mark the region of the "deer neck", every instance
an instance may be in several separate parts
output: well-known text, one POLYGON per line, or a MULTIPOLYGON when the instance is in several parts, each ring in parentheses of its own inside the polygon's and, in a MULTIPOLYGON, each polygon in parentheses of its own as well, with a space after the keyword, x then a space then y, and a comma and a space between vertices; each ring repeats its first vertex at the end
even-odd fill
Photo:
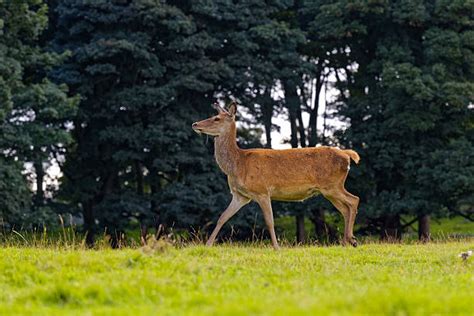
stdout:
POLYGON ((218 164, 222 171, 227 175, 233 176, 237 174, 239 166, 241 151, 236 142, 236 127, 234 123, 229 130, 215 138, 215 157, 218 164))

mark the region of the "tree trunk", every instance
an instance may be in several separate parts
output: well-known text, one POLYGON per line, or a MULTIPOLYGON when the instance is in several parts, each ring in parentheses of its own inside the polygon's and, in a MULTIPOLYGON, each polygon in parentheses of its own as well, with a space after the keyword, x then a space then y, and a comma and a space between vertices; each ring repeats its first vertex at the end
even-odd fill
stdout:
POLYGON ((327 237, 328 237, 326 229, 324 210, 319 208, 320 209, 317 209, 313 210, 313 215, 312 220, 313 224, 314 224, 316 237, 319 242, 322 243, 328 242, 327 237))
POLYGON ((140 239, 141 243, 143 246, 147 244, 147 243, 148 225, 146 223, 142 222, 140 224, 140 239))
POLYGON ((290 112, 289 115, 290 122, 291 134, 290 143, 292 148, 297 148, 298 146, 297 128, 296 119, 296 113, 291 109, 288 111, 290 112))
POLYGON ((430 240, 430 216, 428 215, 420 215, 418 218, 418 233, 419 241, 424 242, 429 242, 430 240))
POLYGON ((337 229, 328 224, 325 220, 324 210, 320 208, 313 210, 311 219, 314 225, 317 240, 322 244, 330 244, 335 243, 338 239, 338 234, 337 229))
POLYGON ((86 245, 90 247, 93 247, 95 239, 95 231, 94 227, 95 225, 93 213, 93 206, 92 201, 86 201, 83 205, 83 211, 84 227, 84 231, 86 235, 86 245))
POLYGON ((326 133, 327 129, 327 105, 326 105, 324 110, 323 117, 323 129, 322 134, 320 138, 322 146, 323 145, 327 145, 326 133))
POLYGON ((299 106, 300 108, 299 100, 298 96, 296 92, 296 86, 290 80, 284 85, 285 95, 285 103, 289 113, 289 117, 291 130, 291 136, 290 143, 293 149, 298 147, 298 140, 297 117, 297 110, 299 106))
POLYGON ((305 243, 306 236, 305 227, 305 222, 304 224, 305 218, 303 214, 299 214, 297 215, 296 216, 296 235, 297 243, 305 243))
POLYGON ((272 148, 272 144, 271 129, 271 119, 270 121, 267 125, 267 123, 265 123, 265 131, 266 141, 265 148, 272 148))
POLYGON ((309 131, 309 144, 308 142, 309 147, 313 147, 316 146, 318 140, 317 129, 317 125, 320 95, 324 80, 320 77, 319 76, 316 80, 315 89, 315 101, 314 106, 311 110, 310 112, 309 127, 308 125, 309 131))
POLYGON ((317 135, 317 108, 316 110, 312 110, 310 111, 309 128, 309 138, 308 145, 309 147, 313 147, 316 146, 318 138, 317 135))
MULTIPOLYGON (((104 184, 103 182, 102 190, 96 196, 94 200, 95 205, 99 204, 106 199, 108 195, 112 194, 116 188, 119 188, 120 186, 118 174, 115 170, 109 170, 105 177, 104 184)), ((112 248, 116 248, 120 246, 121 242, 121 236, 123 232, 118 232, 115 226, 115 222, 111 222, 110 226, 106 227, 108 233, 110 238, 110 243, 112 248)), ((95 222, 95 218, 93 216, 92 221, 95 222)))
MULTIPOLYGON (((144 190, 144 180, 142 168, 142 163, 141 165, 140 161, 135 161, 136 186, 137 195, 138 195, 143 197, 145 193, 144 190)), ((140 238, 142 245, 145 245, 147 240, 146 241, 147 236, 148 228, 146 216, 142 214, 139 215, 140 227, 140 238)))
POLYGON ((268 148, 272 148, 272 144, 271 131, 272 125, 273 107, 272 100, 269 94, 270 93, 265 93, 264 100, 263 98, 262 110, 263 122, 265 130, 266 142, 265 147, 268 148))
POLYGON ((45 173, 43 167, 42 161, 41 160, 34 162, 34 166, 36 174, 36 182, 37 188, 36 193, 34 199, 34 205, 37 207, 43 205, 44 205, 45 200, 44 199, 44 189, 43 185, 45 173))
POLYGON ((123 247, 124 245, 124 232, 121 230, 114 230, 114 231, 110 233, 111 238, 110 240, 110 244, 113 250, 114 249, 118 249, 123 247))
POLYGON ((143 196, 144 194, 144 182, 143 177, 142 166, 140 162, 139 161, 135 161, 135 165, 136 181, 136 191, 139 196, 143 196))
POLYGON ((383 224, 381 232, 381 240, 389 242, 398 242, 401 240, 401 236, 402 236, 400 219, 399 215, 386 215, 383 219, 383 224))
POLYGON ((302 117, 302 112, 300 107, 298 107, 296 112, 298 123, 298 129, 300 137, 300 144, 302 148, 306 147, 306 138, 304 125, 302 117))
MULTIPOLYGON (((155 196, 155 195, 158 191, 158 186, 152 182, 150 186, 151 192, 151 201, 150 208, 151 214, 155 214, 154 218, 155 234, 155 239, 159 239, 164 230, 164 226, 161 222, 159 207, 156 201, 155 196)), ((151 168, 152 172, 157 172, 152 170, 151 168)))
MULTIPOLYGON (((290 143, 292 148, 298 148, 298 128, 297 130, 298 108, 300 107, 299 100, 296 90, 296 85, 290 80, 284 84, 285 96, 285 103, 289 113, 290 124, 291 130, 291 136, 290 143)), ((296 216, 296 239, 298 243, 303 242, 305 238, 304 221, 304 214, 300 214, 296 216)))

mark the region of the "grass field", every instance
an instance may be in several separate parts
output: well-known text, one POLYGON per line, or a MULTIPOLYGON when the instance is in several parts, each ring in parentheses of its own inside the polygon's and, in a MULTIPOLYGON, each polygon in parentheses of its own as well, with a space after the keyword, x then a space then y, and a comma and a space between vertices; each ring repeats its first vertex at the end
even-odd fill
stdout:
POLYGON ((270 314, 274 315, 317 314, 381 314, 396 315, 471 314, 473 310, 474 284, 474 257, 464 261, 456 256, 462 251, 474 248, 474 240, 456 242, 436 243, 426 245, 370 244, 354 248, 336 246, 283 248, 279 253, 261 244, 248 246, 226 245, 209 248, 195 245, 177 249, 171 246, 158 249, 88 250, 79 249, 0 247, 0 314, 17 315, 27 314, 36 315, 108 315, 112 314, 123 315, 215 315, 270 314))
MULTIPOLYGON (((431 220, 430 227, 431 237, 436 240, 457 239, 460 237, 474 237, 474 222, 458 216, 459 217, 443 218, 432 218, 431 220)), ((278 232, 278 236, 283 239, 290 240, 294 240, 296 235, 296 225, 294 216, 283 216, 275 218, 275 226, 278 232)), ((339 214, 334 212, 327 214, 326 219, 330 224, 334 226, 342 233, 344 228, 342 219, 339 214)), ((414 241, 418 239, 416 223, 415 223, 405 231, 402 238, 406 241, 414 241)), ((305 229, 307 234, 306 239, 311 240, 315 238, 314 226, 307 216, 305 219, 305 229)), ((404 222, 410 222, 414 217, 404 218, 404 222)), ((380 236, 376 235, 368 239, 378 240, 380 236)), ((356 221, 355 231, 357 236, 358 225, 356 221)))

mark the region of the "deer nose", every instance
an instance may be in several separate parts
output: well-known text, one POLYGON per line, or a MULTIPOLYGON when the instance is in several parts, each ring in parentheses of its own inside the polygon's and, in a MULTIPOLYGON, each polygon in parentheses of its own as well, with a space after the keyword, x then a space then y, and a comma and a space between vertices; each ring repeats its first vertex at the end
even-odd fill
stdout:
POLYGON ((192 124, 192 126, 193 128, 197 126, 197 123, 196 122, 192 124))

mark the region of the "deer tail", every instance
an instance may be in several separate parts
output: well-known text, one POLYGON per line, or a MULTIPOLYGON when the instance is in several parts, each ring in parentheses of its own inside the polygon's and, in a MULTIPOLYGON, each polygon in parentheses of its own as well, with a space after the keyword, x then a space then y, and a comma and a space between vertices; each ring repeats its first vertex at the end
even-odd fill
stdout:
POLYGON ((344 154, 345 153, 357 164, 359 163, 360 157, 356 151, 352 150, 343 150, 344 154))

